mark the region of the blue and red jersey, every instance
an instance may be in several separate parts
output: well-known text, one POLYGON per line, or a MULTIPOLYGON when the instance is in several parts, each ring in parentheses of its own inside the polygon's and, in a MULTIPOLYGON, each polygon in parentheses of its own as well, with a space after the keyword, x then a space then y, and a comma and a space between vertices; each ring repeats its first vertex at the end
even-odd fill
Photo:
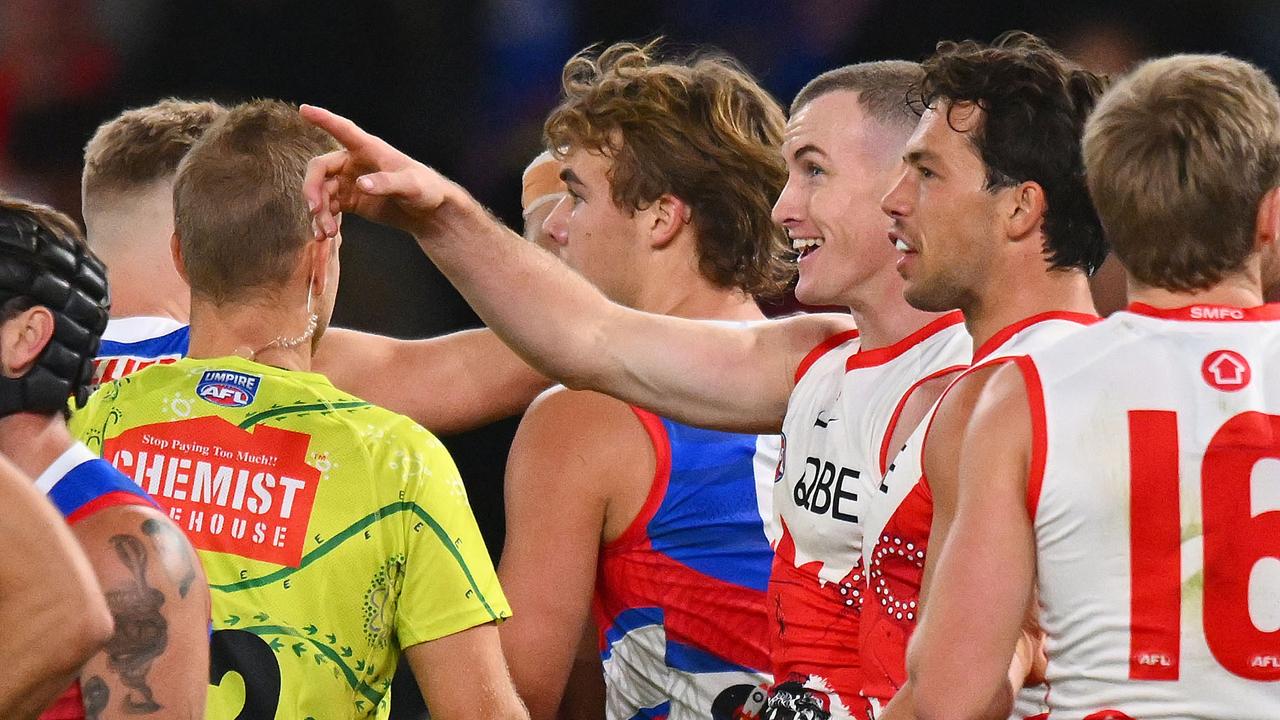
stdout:
POLYGON ((111 319, 103 336, 94 365, 92 385, 96 386, 119 379, 152 365, 171 363, 187 355, 190 335, 188 326, 167 318, 143 317, 111 319))
POLYGON ((771 513, 768 502, 778 451, 777 436, 758 436, 697 429, 633 408, 652 440, 658 465, 647 501, 626 532, 602 548, 594 606, 606 683, 607 717, 620 720, 628 718, 732 718, 746 706, 761 704, 770 681, 769 622, 765 600, 773 554, 763 525, 771 513))

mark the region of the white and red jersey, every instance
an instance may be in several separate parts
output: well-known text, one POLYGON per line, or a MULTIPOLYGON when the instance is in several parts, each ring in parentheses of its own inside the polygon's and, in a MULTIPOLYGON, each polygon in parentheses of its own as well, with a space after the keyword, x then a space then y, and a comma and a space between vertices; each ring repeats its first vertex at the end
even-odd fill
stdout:
MULTIPOLYGON (((906 681, 905 659, 907 643, 918 621, 921 586, 933 517, 933 500, 923 471, 924 443, 941 399, 938 400, 888 467, 882 482, 870 492, 865 513, 863 555, 868 584, 861 627, 861 643, 865 694, 880 706, 888 702, 906 681)), ((1046 347, 1098 320, 1097 316, 1064 312, 1049 312, 1032 316, 999 331, 974 352, 969 372, 1004 358, 1046 347)))
POLYGON ((1238 720, 1280 719, 1280 304, 1247 309, 1200 305, 1166 311, 1135 304, 1062 345, 1017 360, 1026 381, 1034 434, 1027 497, 1035 528, 1041 620, 1047 636, 1050 719, 1057 720, 1100 718, 1238 720))
POLYGON ((972 349, 959 312, 940 317, 892 346, 862 351, 856 331, 836 335, 816 347, 800 366, 783 425, 783 451, 774 486, 773 505, 780 527, 768 597, 773 634, 772 665, 776 684, 797 684, 822 695, 832 717, 865 717, 857 650, 859 599, 863 586, 861 563, 861 521, 867 488, 878 484, 889 449, 885 446, 908 395, 926 379, 964 367, 972 349))

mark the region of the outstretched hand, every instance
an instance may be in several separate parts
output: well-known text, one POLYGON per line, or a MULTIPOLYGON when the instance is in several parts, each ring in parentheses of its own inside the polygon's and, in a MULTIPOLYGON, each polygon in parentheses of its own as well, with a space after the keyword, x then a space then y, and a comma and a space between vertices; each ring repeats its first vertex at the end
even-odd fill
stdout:
POLYGON ((309 162, 303 189, 318 234, 334 237, 339 231, 338 214, 347 212, 406 231, 421 239, 434 213, 448 198, 462 191, 456 185, 429 167, 412 159, 381 139, 365 131, 348 119, 318 107, 303 104, 299 111, 305 120, 327 132, 344 148, 315 158, 309 162))

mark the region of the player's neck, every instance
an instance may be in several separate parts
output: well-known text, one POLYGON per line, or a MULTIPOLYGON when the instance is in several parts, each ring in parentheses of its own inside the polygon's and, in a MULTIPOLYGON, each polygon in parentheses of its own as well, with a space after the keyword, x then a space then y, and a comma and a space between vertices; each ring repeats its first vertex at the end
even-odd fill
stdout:
POLYGON ((889 346, 899 342, 945 314, 923 311, 915 308, 906 301, 903 294, 905 284, 898 275, 896 269, 889 267, 890 275, 884 275, 880 282, 868 281, 858 288, 860 297, 850 297, 848 306, 859 332, 859 346, 865 351, 889 346))
POLYGON ((173 228, 172 182, 163 180, 136 191, 120 194, 109 194, 95 199, 87 205, 85 217, 89 244, 107 267, 112 299, 111 317, 163 317, 186 323, 189 316, 188 289, 175 268, 169 251, 173 228))
POLYGON ((48 415, 32 413, 17 413, 0 419, 0 455, 4 455, 20 470, 34 481, 41 474, 75 443, 60 414, 48 415))
POLYGON ((637 309, 653 313, 693 319, 741 320, 746 321, 764 319, 763 314, 753 299, 742 292, 715 287, 700 277, 688 282, 674 282, 652 283, 646 293, 642 292, 640 300, 632 306, 637 309))
POLYGON ((1195 305, 1212 305, 1244 308, 1257 306, 1264 302, 1262 290, 1257 278, 1242 274, 1229 276, 1210 288, 1189 292, 1176 292, 1143 284, 1130 277, 1128 281, 1128 294, 1130 303, 1139 303, 1162 309, 1177 308, 1195 305))
POLYGON ((192 304, 189 357, 197 359, 237 356, 288 370, 311 371, 313 338, 308 336, 309 316, 304 306, 294 306, 267 299, 251 303, 217 306, 193 297, 192 304))
POLYGON ((168 318, 181 323, 188 323, 190 314, 186 288, 181 288, 173 293, 155 291, 143 278, 129 277, 115 271, 108 267, 108 280, 112 297, 111 318, 150 317, 168 318))
POLYGON ((1031 317, 1052 312, 1063 312, 1093 315, 1097 313, 1085 274, 1078 270, 1046 270, 1031 276, 1020 278, 1014 283, 1008 277, 977 294, 968 307, 962 308, 967 328, 972 338, 974 347, 979 348, 1001 330, 1031 317))

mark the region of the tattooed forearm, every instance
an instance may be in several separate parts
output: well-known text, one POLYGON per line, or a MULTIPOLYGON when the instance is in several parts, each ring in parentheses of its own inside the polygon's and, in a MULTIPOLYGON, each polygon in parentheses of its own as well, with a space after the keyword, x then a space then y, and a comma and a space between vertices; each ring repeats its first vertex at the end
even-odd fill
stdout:
POLYGON ((106 593, 106 599, 115 621, 115 633, 106 646, 109 667, 119 675, 121 683, 129 689, 123 699, 125 710, 133 714, 147 714, 162 709, 155 700, 147 676, 155 659, 164 653, 168 643, 167 622, 160 610, 165 601, 163 593, 149 585, 146 578, 149 559, 144 543, 132 535, 120 534, 109 538, 120 560, 133 574, 133 583, 123 587, 118 585, 106 593))
POLYGON ((101 714, 108 704, 110 691, 106 682, 100 677, 95 675, 81 682, 82 701, 85 712, 86 720, 100 720, 101 714))
POLYGON ((167 550, 174 558, 179 558, 183 565, 178 577, 170 577, 174 582, 178 584, 180 597, 185 599, 197 575, 191 552, 182 533, 166 523, 153 519, 147 519, 142 524, 142 529, 160 549, 167 550))

